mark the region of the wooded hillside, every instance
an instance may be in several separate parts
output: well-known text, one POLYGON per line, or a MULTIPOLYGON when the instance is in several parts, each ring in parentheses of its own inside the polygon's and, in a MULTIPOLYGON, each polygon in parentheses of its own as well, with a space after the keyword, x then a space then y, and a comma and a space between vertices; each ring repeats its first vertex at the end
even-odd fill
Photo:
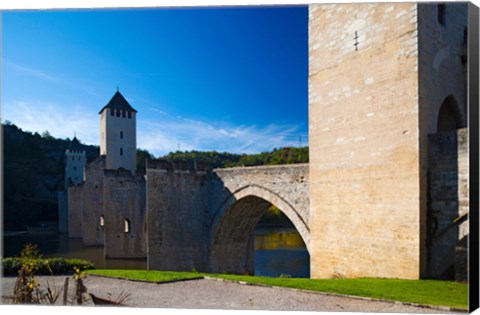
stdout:
MULTIPOLYGON (((46 221, 56 221, 58 217, 57 193, 64 189, 64 154, 71 139, 58 139, 53 137, 46 131, 41 134, 24 131, 8 121, 1 125, 3 129, 3 180, 4 186, 3 197, 4 201, 3 214, 4 230, 24 230, 29 226, 34 226, 46 221)), ((301 148, 286 148, 276 149, 271 152, 247 155, 243 154, 219 153, 214 151, 206 152, 195 151, 181 152, 173 152, 159 158, 169 160, 185 160, 192 162, 196 160, 207 162, 214 168, 245 166, 302 163, 308 163, 308 147, 301 148)), ((137 170, 145 172, 145 160, 155 158, 148 150, 137 149, 137 170)), ((87 156, 87 163, 99 156, 99 147, 92 145, 83 145, 87 156)))

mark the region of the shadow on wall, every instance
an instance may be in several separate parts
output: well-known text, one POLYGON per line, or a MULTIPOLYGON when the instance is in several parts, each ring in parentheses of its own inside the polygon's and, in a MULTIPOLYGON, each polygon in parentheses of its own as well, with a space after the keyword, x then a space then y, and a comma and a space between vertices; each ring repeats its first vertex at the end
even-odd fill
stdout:
POLYGON ((465 161, 468 161, 468 146, 467 129, 460 129, 465 127, 458 110, 458 105, 452 96, 448 96, 444 101, 439 111, 437 127, 437 133, 429 135, 428 210, 428 224, 427 231, 428 253, 428 264, 430 277, 442 279, 457 280, 466 280, 466 238, 468 233, 461 226, 468 218, 468 164, 465 168, 465 161))

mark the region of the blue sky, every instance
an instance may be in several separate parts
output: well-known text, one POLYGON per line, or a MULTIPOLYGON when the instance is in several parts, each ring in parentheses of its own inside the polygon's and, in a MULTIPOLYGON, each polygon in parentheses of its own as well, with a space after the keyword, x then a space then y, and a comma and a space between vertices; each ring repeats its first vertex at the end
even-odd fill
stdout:
POLYGON ((265 151, 284 146, 298 146, 302 136, 302 145, 306 144, 308 133, 308 10, 306 6, 247 7, 126 9, 4 11, 2 15, 2 121, 8 120, 25 130, 40 133, 47 130, 55 137, 72 139, 74 132, 83 143, 99 145, 99 110, 110 100, 118 86, 120 91, 137 111, 137 145, 158 156, 177 150, 213 150, 237 153, 251 153, 265 151))

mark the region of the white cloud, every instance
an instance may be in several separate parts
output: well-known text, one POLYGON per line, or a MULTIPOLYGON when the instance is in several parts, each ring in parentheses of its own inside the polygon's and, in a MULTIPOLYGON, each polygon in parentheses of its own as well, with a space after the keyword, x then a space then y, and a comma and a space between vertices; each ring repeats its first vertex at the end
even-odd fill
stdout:
MULTIPOLYGON (((261 127, 254 125, 235 125, 224 122, 210 122, 192 119, 181 116, 174 116, 155 108, 150 108, 151 114, 146 118, 139 117, 137 123, 137 144, 139 148, 146 149, 158 157, 177 150, 185 151, 189 150, 208 151, 213 150, 221 152, 240 153, 256 153, 286 146, 297 146, 301 126, 269 124, 261 127)), ((67 107, 53 103, 37 101, 33 102, 17 101, 4 105, 2 120, 8 120, 26 131, 41 133, 47 129, 52 136, 59 138, 72 138, 75 132, 77 137, 82 143, 99 145, 99 117, 97 112, 84 111, 88 107, 79 106, 67 107)))
POLYGON ((73 138, 75 132, 77 137, 82 143, 98 145, 99 137, 99 119, 97 113, 86 113, 82 106, 67 107, 47 102, 39 101, 34 102, 17 101, 3 105, 3 115, 2 120, 8 120, 25 131, 41 133, 47 129, 51 135, 57 138, 73 138))
POLYGON ((286 146, 295 146, 299 145, 298 136, 301 132, 299 125, 282 125, 270 124, 260 127, 253 125, 234 125, 223 122, 208 122, 191 119, 180 116, 174 116, 163 113, 157 117, 139 120, 137 124, 137 140, 138 146, 151 152, 156 156, 160 156, 172 151, 180 150, 182 151, 191 150, 208 151, 213 150, 221 152, 240 153, 256 153, 286 146))

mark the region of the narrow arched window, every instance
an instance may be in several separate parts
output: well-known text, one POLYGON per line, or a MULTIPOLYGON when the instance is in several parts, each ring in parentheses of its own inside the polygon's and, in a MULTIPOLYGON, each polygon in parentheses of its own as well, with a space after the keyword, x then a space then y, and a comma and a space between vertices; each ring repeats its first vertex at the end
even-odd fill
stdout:
POLYGON ((125 118, 126 116, 126 112, 124 111, 122 111, 122 117, 125 118))
POLYGON ((437 125, 437 132, 446 132, 456 130, 465 127, 460 115, 459 108, 458 104, 452 96, 448 96, 443 102, 441 106, 438 114, 437 125))
POLYGON ((127 219, 125 219, 124 222, 124 233, 130 233, 130 221, 127 219))
POLYGON ((132 116, 131 112, 129 110, 128 114, 128 118, 131 118, 132 116))
POLYGON ((121 131, 120 134, 120 138, 123 139, 123 131, 121 131))
POLYGON ((120 155, 123 156, 123 148, 120 148, 120 155))
POLYGON ((444 26, 445 26, 446 7, 446 4, 442 3, 444 4, 438 4, 437 7, 437 17, 438 23, 444 26))
POLYGON ((116 116, 119 117, 120 117, 120 110, 116 110, 116 116))
POLYGON ((110 115, 113 116, 114 116, 114 109, 112 109, 114 108, 110 109, 110 115))
POLYGON ((104 227, 105 222, 103 214, 102 216, 101 214, 99 222, 101 227, 104 227))

